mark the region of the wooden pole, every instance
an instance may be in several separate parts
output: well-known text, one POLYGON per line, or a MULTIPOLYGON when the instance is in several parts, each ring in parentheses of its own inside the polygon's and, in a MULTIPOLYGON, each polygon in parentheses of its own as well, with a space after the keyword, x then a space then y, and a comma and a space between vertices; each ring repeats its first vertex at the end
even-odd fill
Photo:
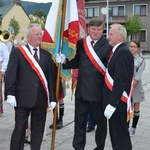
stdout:
MULTIPOLYGON (((56 96, 57 104, 54 110, 53 123, 52 135, 51 144, 51 149, 49 150, 54 150, 55 141, 56 129, 56 125, 58 110, 58 99, 59 93, 60 79, 60 63, 58 63, 57 70, 56 86, 56 96)), ((60 41, 61 39, 60 51, 61 53, 62 43, 64 28, 65 19, 66 9, 66 0, 63 1, 62 14, 62 18, 61 33, 61 37, 60 41)))
POLYGON ((59 89, 60 75, 60 64, 58 64, 57 72, 56 85, 56 97, 57 103, 55 109, 54 107, 53 118, 53 124, 52 133, 51 146, 51 150, 54 150, 55 141, 56 129, 57 118, 58 110, 58 101, 59 89))

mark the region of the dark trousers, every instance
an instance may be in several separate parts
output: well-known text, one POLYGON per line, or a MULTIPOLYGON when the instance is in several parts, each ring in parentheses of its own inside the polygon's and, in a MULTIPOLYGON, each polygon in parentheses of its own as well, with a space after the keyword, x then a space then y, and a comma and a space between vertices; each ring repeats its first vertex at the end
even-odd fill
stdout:
POLYGON ((23 150, 24 148, 25 133, 27 121, 28 121, 28 117, 31 111, 31 142, 30 147, 31 145, 31 150, 40 150, 41 145, 43 137, 44 130, 46 117, 46 108, 38 108, 36 107, 32 108, 28 108, 16 107, 15 110, 15 126, 14 130, 12 134, 10 148, 10 150, 23 150))
POLYGON ((91 113, 92 112, 89 112, 87 120, 87 127, 90 127, 95 128, 95 122, 91 113))
POLYGON ((103 114, 101 107, 101 102, 97 101, 92 102, 90 101, 86 101, 82 99, 77 99, 76 97, 75 102, 75 124, 74 131, 73 146, 75 149, 76 150, 84 150, 84 149, 86 142, 86 132, 87 118, 89 111, 91 112, 97 126, 95 138, 95 140, 97 147, 94 149, 97 150, 103 150, 104 148, 107 131, 107 121, 103 114))
POLYGON ((127 113, 125 112, 126 113, 119 112, 115 112, 109 120, 109 129, 111 141, 113 149, 114 150, 132 150, 132 146, 131 141, 129 134, 128 128, 128 124, 126 120, 127 120, 127 113))

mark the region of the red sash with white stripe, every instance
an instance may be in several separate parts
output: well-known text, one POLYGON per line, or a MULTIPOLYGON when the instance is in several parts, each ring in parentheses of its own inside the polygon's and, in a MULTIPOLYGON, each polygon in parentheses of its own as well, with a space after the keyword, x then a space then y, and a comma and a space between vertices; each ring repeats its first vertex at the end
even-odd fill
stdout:
POLYGON ((41 68, 37 62, 29 51, 27 47, 25 46, 18 46, 19 49, 30 65, 33 70, 35 71, 41 82, 43 86, 47 96, 47 101, 48 107, 50 107, 49 105, 49 101, 50 97, 49 96, 49 92, 46 78, 41 68))
POLYGON ((85 50, 87 55, 91 61, 94 66, 104 75, 105 75, 106 68, 100 59, 95 52, 90 42, 90 37, 88 36, 86 37, 85 37, 83 41, 84 47, 85 50))
MULTIPOLYGON (((127 103, 127 121, 129 121, 132 117, 133 119, 133 113, 131 103, 131 98, 133 94, 133 81, 132 79, 131 87, 129 95, 125 92, 127 91, 123 91, 123 93, 121 97, 121 100, 126 103, 127 103)), ((113 84, 114 82, 108 71, 108 69, 106 69, 105 82, 109 89, 112 91, 113 87, 113 84)))

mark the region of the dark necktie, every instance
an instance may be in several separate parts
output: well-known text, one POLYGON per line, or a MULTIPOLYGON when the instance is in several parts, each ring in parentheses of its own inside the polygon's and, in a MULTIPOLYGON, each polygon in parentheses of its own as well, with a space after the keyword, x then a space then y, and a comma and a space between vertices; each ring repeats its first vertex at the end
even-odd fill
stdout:
POLYGON ((35 51, 34 56, 35 59, 38 63, 38 57, 37 52, 37 48, 32 49, 35 51))
POLYGON ((93 40, 90 42, 93 48, 94 45, 94 41, 93 40))

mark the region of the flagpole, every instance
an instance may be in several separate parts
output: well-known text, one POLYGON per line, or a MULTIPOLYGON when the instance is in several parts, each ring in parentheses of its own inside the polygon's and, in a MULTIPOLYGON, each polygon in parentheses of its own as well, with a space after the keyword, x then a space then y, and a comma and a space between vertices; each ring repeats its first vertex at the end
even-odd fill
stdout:
POLYGON ((108 39, 108 34, 109 22, 108 24, 109 20, 109 0, 107 0, 107 11, 106 16, 107 28, 107 37, 108 39))
MULTIPOLYGON (((49 150, 54 150, 55 141, 56 129, 57 116, 58 110, 58 99, 59 93, 60 79, 60 65, 61 67, 60 63, 58 63, 57 70, 56 86, 56 96, 57 104, 54 110, 53 125, 52 135, 51 144, 51 149, 49 150)), ((61 37, 60 50, 59 52, 61 53, 62 46, 62 42, 64 30, 65 19, 66 9, 66 0, 63 1, 62 14, 62 18, 61 33, 61 37)))

